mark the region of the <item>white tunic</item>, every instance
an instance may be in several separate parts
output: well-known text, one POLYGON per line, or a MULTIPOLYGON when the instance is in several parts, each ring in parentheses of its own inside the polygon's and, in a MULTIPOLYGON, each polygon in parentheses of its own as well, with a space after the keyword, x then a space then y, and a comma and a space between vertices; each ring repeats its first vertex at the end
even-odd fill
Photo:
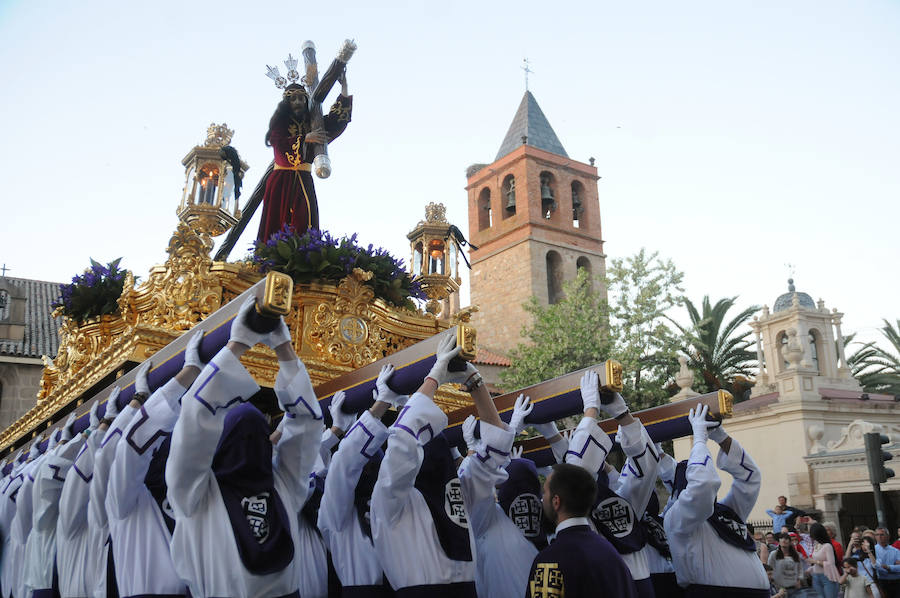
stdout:
POLYGON ((115 455, 116 447, 137 411, 127 403, 111 423, 105 433, 94 458, 93 478, 90 484, 90 493, 88 511, 88 528, 91 535, 90 545, 101 545, 99 573, 94 581, 93 595, 99 598, 106 598, 107 594, 106 581, 109 533, 108 517, 105 504, 109 474, 115 455))
POLYGON ((105 576, 105 570, 101 571, 101 551, 105 549, 96 534, 92 534, 87 525, 90 485, 93 475, 95 453, 105 435, 105 430, 94 430, 90 434, 76 457, 64 484, 60 499, 59 515, 57 525, 57 564, 59 575, 60 595, 64 598, 86 598, 92 595, 99 575, 105 576))
POLYGON ((323 425, 321 412, 305 368, 298 360, 294 375, 287 375, 282 363, 275 386, 276 393, 285 404, 301 404, 295 417, 286 417, 282 435, 273 452, 274 486, 284 505, 295 549, 295 559, 282 571, 264 575, 250 574, 241 561, 227 511, 211 466, 220 437, 228 407, 250 398, 260 388, 230 350, 226 348, 219 352, 203 370, 182 400, 182 412, 174 429, 166 474, 169 501, 176 516, 176 526, 171 545, 172 556, 177 572, 187 583, 193 596, 244 598, 285 595, 298 590, 298 566, 303 566, 303 556, 297 551, 298 541, 297 516, 308 494, 308 477, 316 457, 323 425))
POLYGON ((735 477, 728 495, 720 502, 733 510, 745 521, 755 503, 760 489, 761 477, 758 466, 733 437, 729 453, 720 450, 715 466, 705 442, 694 442, 689 458, 686 472, 687 484, 666 512, 664 523, 679 585, 686 586, 695 584, 766 590, 769 586, 767 575, 755 551, 744 551, 722 540, 707 520, 713 513, 720 480, 716 466, 735 477))
POLYGON ((417 392, 410 399, 389 431, 388 445, 372 495, 371 514, 373 541, 388 580, 394 589, 415 586, 475 582, 475 551, 472 547, 473 561, 458 561, 449 559, 442 549, 431 513, 424 498, 414 485, 424 457, 423 446, 447 426, 447 416, 430 398, 417 392))
POLYGON ((515 435, 514 431, 500 428, 480 421, 481 442, 476 453, 465 458, 458 471, 470 526, 476 544, 477 558, 476 586, 479 596, 505 598, 522 598, 528 585, 530 569, 538 550, 506 514, 495 499, 495 487, 505 481, 508 476, 505 468, 509 461, 509 454, 515 435))
MULTIPOLYGON (((626 456, 626 461, 620 474, 610 476, 609 488, 619 496, 630 503, 635 514, 642 514, 645 510, 656 481, 659 459, 653 443, 640 421, 636 420, 627 426, 620 426, 617 436, 617 440, 626 456)), ((569 449, 566 455, 566 462, 580 466, 586 469, 596 478, 612 447, 612 443, 593 417, 584 417, 576 428, 569 443, 569 449)), ((649 577, 650 571, 645 550, 638 551, 621 555, 635 580, 641 580, 649 577)))
POLYGON ((26 544, 25 557, 25 585, 33 590, 44 590, 52 588, 56 547, 57 523, 59 511, 59 501, 65 479, 74 459, 85 440, 81 434, 64 443, 60 443, 46 455, 41 465, 37 470, 33 487, 33 505, 32 528, 26 544))
POLYGON ((171 536, 157 502, 143 482, 154 452, 171 433, 180 411, 178 400, 186 389, 173 378, 153 393, 127 427, 122 440, 118 443, 108 482, 106 504, 115 563, 121 575, 117 575, 118 594, 123 598, 138 595, 180 595, 185 593, 186 587, 176 573, 169 547, 171 536))
POLYGON ((24 479, 17 494, 16 505, 16 511, 12 521, 10 534, 11 544, 9 570, 13 597, 18 598, 29 596, 31 591, 27 589, 24 576, 26 543, 31 531, 33 520, 33 486, 37 470, 43 461, 45 455, 40 455, 23 468, 24 479))
POLYGON ((387 429, 381 421, 365 411, 345 435, 331 461, 318 518, 318 526, 332 555, 333 564, 343 586, 366 586, 381 585, 383 581, 383 570, 376 553, 372 539, 365 534, 358 518, 354 502, 355 490, 364 467, 380 448, 389 434, 387 429))
POLYGON ((11 537, 11 529, 16 510, 16 503, 19 490, 24 481, 26 475, 24 471, 26 464, 17 462, 10 474, 6 477, 2 487, 2 496, 0 496, 0 534, 2 534, 2 552, 0 552, 0 586, 3 598, 9 597, 13 590, 12 580, 14 579, 13 566, 17 559, 13 555, 16 549, 11 537))

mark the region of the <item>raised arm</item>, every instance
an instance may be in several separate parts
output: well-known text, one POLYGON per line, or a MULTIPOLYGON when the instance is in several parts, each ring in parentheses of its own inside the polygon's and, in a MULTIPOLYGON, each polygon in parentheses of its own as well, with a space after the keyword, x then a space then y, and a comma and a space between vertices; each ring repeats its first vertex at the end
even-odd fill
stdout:
POLYGON ((692 449, 687 463, 686 474, 687 485, 680 493, 665 514, 665 529, 670 538, 674 535, 688 535, 713 514, 717 493, 721 483, 712 459, 706 445, 708 425, 715 423, 706 421, 707 406, 698 404, 697 408, 690 410, 689 418, 694 434, 692 449))
POLYGON ((81 434, 73 438, 72 424, 75 420, 75 413, 72 411, 61 432, 60 444, 47 455, 43 464, 39 470, 35 484, 35 508, 33 518, 33 527, 43 531, 47 531, 56 527, 58 518, 60 497, 66 477, 75 457, 85 442, 85 438, 81 434))
MULTIPOLYGON (((99 429, 103 431, 102 439, 94 457, 93 476, 90 486, 90 493, 88 513, 88 526, 97 529, 105 529, 108 524, 108 518, 105 505, 109 476, 117 445, 137 411, 128 403, 119 413, 116 401, 120 390, 115 387, 106 402, 106 410, 104 416, 99 425, 99 429)), ((146 380, 146 373, 152 365, 147 361, 141 368, 136 378, 136 389, 138 385, 138 380, 146 380)))
POLYGON ((60 499, 60 506, 58 520, 58 534, 65 537, 70 538, 87 526, 88 518, 88 505, 90 494, 90 484, 93 477, 94 462, 95 454, 104 436, 105 430, 98 430, 100 419, 98 414, 99 402, 95 402, 90 413, 90 427, 82 433, 86 439, 74 461, 69 474, 66 478, 60 499))
POLYGON ((278 328, 263 340, 268 344, 273 345, 279 360, 279 371, 274 388, 280 407, 285 413, 281 436, 274 448, 273 455, 273 471, 292 492, 295 503, 295 512, 299 512, 305 503, 309 488, 309 476, 318 454, 324 427, 322 411, 313 390, 311 381, 304 364, 297 358, 290 340, 290 334, 282 319, 278 328))
POLYGON ((458 470, 464 502, 469 518, 472 533, 477 537, 486 532, 494 522, 497 516, 503 516, 497 506, 494 492, 497 485, 505 481, 508 476, 505 467, 509 462, 509 457, 515 433, 504 425, 500 427, 489 424, 482 420, 480 428, 481 432, 481 442, 477 443, 475 452, 464 459, 458 470))
POLYGON ((587 470, 596 478, 612 447, 612 443, 605 432, 597 425, 597 419, 599 415, 599 383, 597 374, 593 371, 588 371, 581 378, 581 392, 583 404, 583 416, 572 435, 566 455, 565 462, 580 466, 587 470))
POLYGON ((627 425, 621 425, 617 436, 617 440, 626 456, 626 461, 615 484, 611 482, 610 486, 620 496, 628 500, 638 514, 644 513, 655 485, 659 466, 660 458, 652 440, 641 422, 632 418, 632 422, 627 425))
POLYGON ((720 445, 720 449, 717 459, 717 467, 733 476, 733 483, 726 497, 720 502, 734 510, 742 520, 746 520, 757 500, 761 485, 761 472, 752 458, 742 447, 738 441, 728 436, 721 425, 709 431, 709 438, 720 445))
POLYGON ((439 385, 445 382, 466 382, 465 372, 451 373, 447 369, 450 360, 459 353, 459 348, 455 347, 455 338, 446 333, 438 345, 436 362, 418 390, 409 400, 389 430, 388 447, 380 468, 378 479, 373 490, 371 508, 373 519, 380 518, 389 523, 395 521, 407 504, 423 459, 423 446, 447 426, 447 417, 433 401, 433 397, 439 385))

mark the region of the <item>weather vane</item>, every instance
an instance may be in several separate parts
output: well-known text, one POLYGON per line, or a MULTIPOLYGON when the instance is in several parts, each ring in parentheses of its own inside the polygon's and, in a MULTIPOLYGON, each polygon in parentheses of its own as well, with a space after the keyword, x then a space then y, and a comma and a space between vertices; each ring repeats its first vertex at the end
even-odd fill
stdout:
POLYGON ((524 71, 525 75, 525 86, 527 92, 529 88, 528 85, 528 74, 535 72, 530 69, 529 59, 525 58, 523 60, 523 67, 519 67, 524 71))

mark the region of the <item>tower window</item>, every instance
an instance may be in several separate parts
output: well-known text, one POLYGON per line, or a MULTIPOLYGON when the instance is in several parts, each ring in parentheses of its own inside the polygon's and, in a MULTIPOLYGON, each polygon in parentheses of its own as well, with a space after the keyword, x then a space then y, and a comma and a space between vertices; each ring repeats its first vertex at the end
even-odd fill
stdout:
POLYGON ((513 175, 507 175, 504 179, 501 188, 502 192, 502 196, 501 200, 504 207, 502 211, 503 217, 505 219, 516 214, 517 201, 516 197, 517 193, 517 188, 516 181, 513 175))
POLYGON ((478 230, 484 230, 492 226, 492 221, 490 189, 485 187, 480 193, 477 202, 477 212, 478 230))
POLYGON ((584 270, 587 277, 587 281, 588 289, 591 290, 593 289, 593 285, 592 268, 590 260, 584 256, 580 256, 576 261, 576 266, 577 272, 584 270))
POLYGON ((573 181, 571 185, 572 213, 573 226, 576 228, 581 228, 585 225, 584 218, 584 187, 579 181, 573 181))
POLYGON ((562 259, 559 253, 551 250, 546 255, 546 264, 548 292, 548 303, 555 304, 562 300, 562 282, 563 278, 562 265, 562 259))
POLYGON ((810 360, 814 369, 820 373, 819 364, 817 342, 817 334, 815 330, 810 330, 808 336, 810 360))
POLYGON ((541 212, 545 219, 550 219, 557 206, 555 198, 555 184, 553 175, 549 172, 545 171, 540 173, 541 203, 541 212))

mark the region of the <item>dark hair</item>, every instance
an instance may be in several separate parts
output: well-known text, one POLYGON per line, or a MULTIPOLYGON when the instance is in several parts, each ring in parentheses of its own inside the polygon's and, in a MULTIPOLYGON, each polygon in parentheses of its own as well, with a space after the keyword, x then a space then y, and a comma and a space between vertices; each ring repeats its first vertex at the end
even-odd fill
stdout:
POLYGON ((773 568, 769 565, 767 563, 763 563, 764 570, 768 572, 773 571, 773 568))
MULTIPOLYGON (((800 557, 798 552, 791 542, 787 549, 787 554, 784 553, 783 548, 780 544, 777 549, 775 555, 776 560, 785 558, 786 555, 796 562, 800 563, 800 557)), ((787 534, 780 534, 778 539, 787 538, 790 542, 790 536, 787 534)))
POLYGON ((857 567, 859 562, 858 558, 852 557, 847 557, 843 559, 842 563, 848 564, 853 567, 857 567))
POLYGON ((596 499, 597 489, 596 482, 592 475, 582 467, 571 464, 564 463, 553 465, 548 484, 548 489, 551 495, 559 496, 562 507, 570 517, 582 517, 587 516, 596 499))
MULTIPOLYGON (((268 129, 265 138, 265 142, 266 146, 271 146, 271 134, 277 128, 286 126, 288 118, 292 116, 293 112, 288 99, 284 98, 278 104, 270 120, 268 129)), ((285 92, 295 89, 303 89, 303 87, 297 84, 290 84, 285 88, 285 92)))
POLYGON ((864 555, 865 553, 865 549, 864 544, 867 543, 870 545, 870 550, 873 555, 875 554, 875 550, 876 542, 869 536, 861 536, 860 541, 860 546, 864 555))
POLYGON ((826 529, 821 523, 815 523, 810 526, 809 534, 811 538, 820 544, 828 546, 832 549, 835 561, 837 559, 837 555, 826 529))

